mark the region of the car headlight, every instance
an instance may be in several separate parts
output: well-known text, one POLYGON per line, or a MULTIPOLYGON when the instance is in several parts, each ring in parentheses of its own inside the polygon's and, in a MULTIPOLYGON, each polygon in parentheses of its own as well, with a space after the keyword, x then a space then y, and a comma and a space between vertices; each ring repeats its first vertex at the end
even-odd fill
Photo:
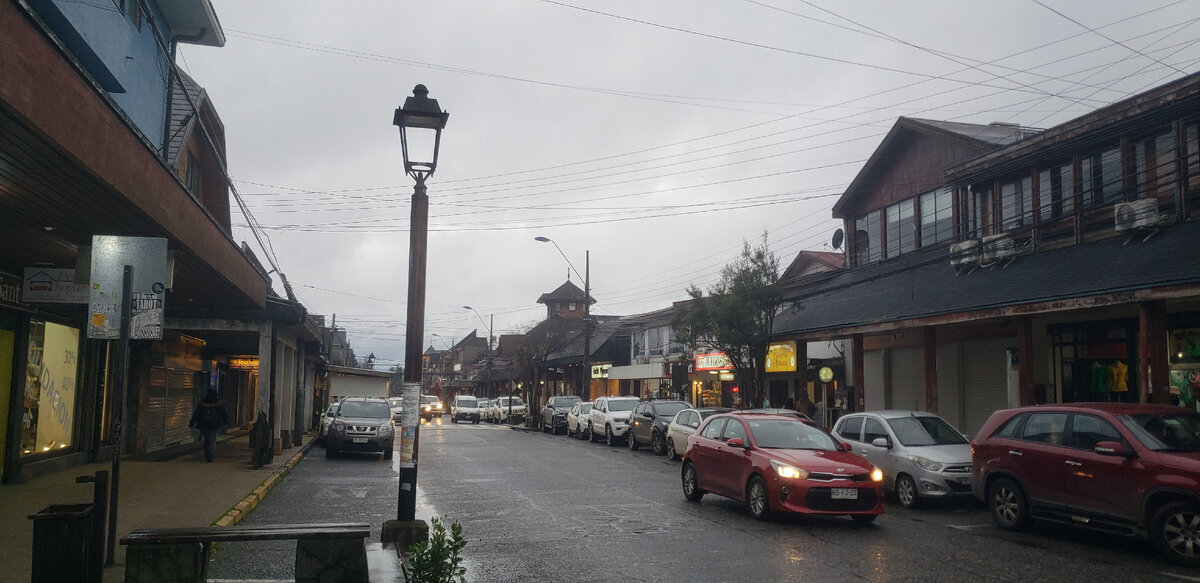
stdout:
POLYGON ((788 464, 774 460, 769 460, 772 467, 780 477, 788 479, 796 479, 803 480, 808 478, 810 472, 788 464))
POLYGON ((340 431, 344 429, 344 424, 342 421, 338 420, 332 423, 330 429, 332 430, 336 430, 340 431))
POLYGON ((393 429, 393 425, 390 421, 379 425, 378 432, 381 434, 385 434, 390 433, 393 429))
POLYGON ((423 408, 424 411, 430 411, 431 409, 430 405, 424 405, 423 408))
POLYGON ((943 464, 918 455, 909 455, 907 459, 919 467, 927 471, 936 472, 942 470, 943 464))
POLYGON ((882 470, 877 467, 874 467, 871 472, 870 476, 872 481, 877 482, 882 482, 884 478, 882 470))
POLYGON ((442 404, 438 403, 436 406, 437 409, 441 409, 443 408, 442 404))

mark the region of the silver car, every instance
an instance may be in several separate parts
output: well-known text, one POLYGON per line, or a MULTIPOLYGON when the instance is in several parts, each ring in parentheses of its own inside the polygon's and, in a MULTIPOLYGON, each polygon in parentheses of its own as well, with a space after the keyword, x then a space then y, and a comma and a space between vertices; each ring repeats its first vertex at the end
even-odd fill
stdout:
POLYGON ((576 402, 567 413, 567 435, 577 437, 581 439, 585 438, 585 430, 588 416, 592 405, 591 401, 585 402, 576 402))
POLYGON ((390 408, 386 399, 373 397, 352 397, 342 400, 326 436, 326 458, 334 458, 346 452, 381 452, 385 460, 393 459, 394 448, 394 425, 390 408))
POLYGON ((732 409, 722 408, 690 408, 679 411, 668 426, 666 439, 667 455, 671 460, 678 460, 686 450, 688 437, 694 433, 704 419, 714 414, 732 411, 732 409))
POLYGON ((972 496, 970 483, 972 459, 970 443, 964 435, 943 419, 929 412, 888 410, 847 414, 838 419, 833 429, 834 433, 853 447, 853 451, 870 461, 884 472, 885 487, 892 488, 899 503, 906 508, 916 507, 924 500, 961 498, 968 499, 972 496))
POLYGON ((340 406, 340 402, 336 402, 329 405, 326 411, 321 414, 319 428, 318 443, 323 446, 325 445, 329 427, 332 423, 340 406))

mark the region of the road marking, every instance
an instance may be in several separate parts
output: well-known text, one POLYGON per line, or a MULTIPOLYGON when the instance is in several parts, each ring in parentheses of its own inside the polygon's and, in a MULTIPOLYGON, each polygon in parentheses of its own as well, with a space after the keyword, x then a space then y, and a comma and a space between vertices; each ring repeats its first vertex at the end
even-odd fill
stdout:
POLYGON ((1167 577, 1179 580, 1186 581, 1200 582, 1200 577, 1195 577, 1166 572, 1160 572, 1159 574, 1167 577))

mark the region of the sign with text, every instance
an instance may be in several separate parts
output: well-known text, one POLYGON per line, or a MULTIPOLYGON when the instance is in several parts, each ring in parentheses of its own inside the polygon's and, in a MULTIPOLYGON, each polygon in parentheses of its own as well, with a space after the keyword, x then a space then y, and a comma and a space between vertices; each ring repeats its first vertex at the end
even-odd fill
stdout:
POLYGON ((769 373, 774 372, 792 372, 797 370, 796 349, 796 341, 783 341, 785 342, 771 343, 768 348, 765 365, 765 371, 769 373))
POLYGON ((82 304, 88 303, 89 293, 87 282, 75 282, 75 269, 65 269, 37 267, 35 268, 25 268, 22 289, 22 299, 28 303, 59 303, 82 304))
POLYGON ((718 370, 727 370, 732 368, 732 363, 726 354, 722 352, 716 353, 698 354, 695 361, 696 363, 695 370, 699 371, 718 370))
POLYGON ((6 306, 15 308, 28 309, 29 306, 24 305, 21 301, 22 280, 15 276, 0 272, 0 306, 6 306))
POLYGON ((600 364, 596 365, 591 365, 591 378, 598 379, 608 378, 609 369, 613 366, 610 364, 600 364))
POLYGON ((166 238, 94 236, 93 241, 89 298, 88 339, 120 339, 122 310, 130 309, 131 329, 130 339, 162 339, 164 305, 163 298, 166 290, 168 255, 166 238), (125 266, 132 266, 133 279, 130 298, 121 298, 125 266))

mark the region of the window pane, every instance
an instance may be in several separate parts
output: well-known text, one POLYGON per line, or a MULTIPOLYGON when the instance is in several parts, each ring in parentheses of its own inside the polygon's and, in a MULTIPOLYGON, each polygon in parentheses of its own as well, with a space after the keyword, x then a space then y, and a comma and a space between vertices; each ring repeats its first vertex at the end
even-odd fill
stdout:
POLYGON ((1200 191, 1200 130, 1200 125, 1193 123, 1186 126, 1187 162, 1187 170, 1188 174, 1187 183, 1189 190, 1195 192, 1200 191))
POLYGON ((855 227, 855 265, 863 265, 880 260, 882 256, 881 241, 882 237, 881 224, 881 210, 877 210, 857 219, 855 227))
POLYGON ((77 354, 81 334, 78 329, 33 319, 30 324, 29 341, 24 386, 21 439, 21 455, 53 451, 67 448, 72 444, 76 398, 77 354))
POLYGON ((952 215, 952 197, 950 188, 946 187, 933 192, 920 196, 921 220, 921 246, 926 247, 950 240, 953 232, 952 215))
POLYGON ((895 257, 915 249, 914 207, 913 201, 910 199, 887 207, 887 257, 895 257))

